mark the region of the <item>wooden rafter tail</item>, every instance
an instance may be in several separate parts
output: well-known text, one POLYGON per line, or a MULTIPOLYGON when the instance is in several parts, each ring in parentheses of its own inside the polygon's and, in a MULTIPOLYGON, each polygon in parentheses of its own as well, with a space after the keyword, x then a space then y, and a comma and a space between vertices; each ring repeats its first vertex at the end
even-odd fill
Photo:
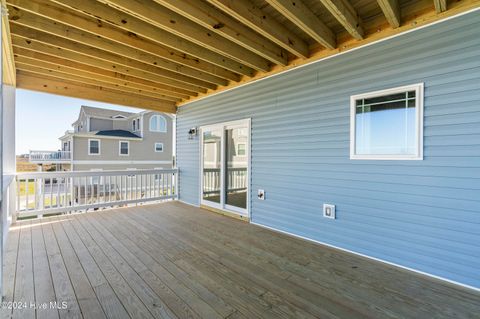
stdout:
POLYGON ((434 0, 434 4, 436 12, 439 13, 443 12, 447 10, 447 0, 434 0))
POLYGON ((19 70, 17 73, 17 87, 20 88, 38 91, 48 93, 79 98, 134 107, 160 110, 169 113, 176 113, 176 108, 174 102, 148 98, 132 94, 127 94, 98 86, 82 84, 77 82, 63 80, 59 80, 53 77, 43 76, 19 70))
POLYGON ((336 46, 336 39, 335 35, 312 11, 300 0, 291 1, 289 0, 266 0, 268 3, 307 34, 320 44, 329 49, 334 49, 336 46))
POLYGON ((346 0, 320 0, 327 9, 336 19, 355 39, 360 40, 364 38, 364 32, 361 20, 359 15, 350 3, 346 0))
POLYGON ((386 18, 386 19, 391 26, 392 28, 396 28, 400 26, 401 22, 400 8, 398 0, 377 0, 379 5, 383 12, 386 18))
POLYGON ((207 1, 244 24, 262 35, 269 40, 275 43, 296 56, 304 58, 309 58, 309 51, 308 44, 280 23, 274 18, 248 0, 236 1, 238 0, 207 0, 207 1))

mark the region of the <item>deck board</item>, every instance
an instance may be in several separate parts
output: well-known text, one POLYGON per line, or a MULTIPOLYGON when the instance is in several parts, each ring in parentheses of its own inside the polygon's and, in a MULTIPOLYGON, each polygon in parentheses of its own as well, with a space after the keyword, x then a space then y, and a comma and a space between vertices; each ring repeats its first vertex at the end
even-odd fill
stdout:
POLYGON ((2 309, 1 318, 122 318, 346 318, 477 318, 480 307, 480 293, 399 268, 331 248, 294 238, 237 220, 212 213, 177 202, 165 203, 70 215, 19 222, 11 228, 4 261, 4 301, 19 301, 37 303, 66 301, 69 309, 2 309))

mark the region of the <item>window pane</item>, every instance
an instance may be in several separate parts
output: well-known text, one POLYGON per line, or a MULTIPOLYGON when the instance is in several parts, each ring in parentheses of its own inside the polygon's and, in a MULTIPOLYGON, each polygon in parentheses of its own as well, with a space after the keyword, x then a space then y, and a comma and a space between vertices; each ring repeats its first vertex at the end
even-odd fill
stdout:
POLYGON ((99 152, 99 142, 97 141, 90 141, 90 153, 93 154, 98 154, 99 152))
POLYGON ((415 96, 415 91, 411 91, 379 97, 357 100, 356 107, 356 125, 355 129, 356 139, 355 143, 356 147, 355 152, 358 155, 415 155, 417 150, 416 143, 416 118, 415 99, 409 98, 415 96))
POLYGON ((163 150, 163 144, 161 143, 156 143, 155 146, 155 150, 158 152, 162 152, 163 150))
POLYGON ((128 155, 128 143, 124 142, 121 142, 120 146, 121 145, 120 153, 123 155, 128 155))

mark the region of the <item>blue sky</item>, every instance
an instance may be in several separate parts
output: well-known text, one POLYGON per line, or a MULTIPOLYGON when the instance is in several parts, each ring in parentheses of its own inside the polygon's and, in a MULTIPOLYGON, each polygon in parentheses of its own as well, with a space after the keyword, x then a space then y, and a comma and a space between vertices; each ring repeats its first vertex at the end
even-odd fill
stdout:
POLYGON ((81 105, 85 105, 125 111, 139 112, 143 109, 138 109, 86 100, 19 89, 16 89, 16 154, 22 154, 27 153, 31 150, 58 150, 60 147, 59 137, 63 135, 66 130, 72 130, 71 124, 77 119, 81 105))

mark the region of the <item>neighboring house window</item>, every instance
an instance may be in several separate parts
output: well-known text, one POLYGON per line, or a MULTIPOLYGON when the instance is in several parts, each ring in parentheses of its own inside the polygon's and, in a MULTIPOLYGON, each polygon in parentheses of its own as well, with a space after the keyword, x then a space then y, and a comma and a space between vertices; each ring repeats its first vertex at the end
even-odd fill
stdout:
POLYGON ((129 142, 127 141, 120 141, 119 144, 119 155, 122 156, 128 156, 129 154, 129 142))
POLYGON ((140 131, 140 119, 138 118, 136 119, 134 119, 132 123, 133 129, 133 131, 140 131))
POLYGON ((163 152, 163 143, 155 143, 155 152, 163 152))
POLYGON ((167 122, 165 118, 163 116, 159 115, 153 115, 150 119, 150 131, 157 132, 167 132, 167 122))
POLYGON ((238 143, 237 150, 237 155, 240 156, 245 156, 246 154, 246 144, 240 143, 239 145, 238 143))
POLYGON ((357 95, 351 97, 351 126, 350 159, 375 159, 382 160, 423 159, 423 83, 385 90, 357 95))
POLYGON ((88 154, 91 155, 100 155, 100 140, 96 139, 89 139, 88 142, 88 154))

